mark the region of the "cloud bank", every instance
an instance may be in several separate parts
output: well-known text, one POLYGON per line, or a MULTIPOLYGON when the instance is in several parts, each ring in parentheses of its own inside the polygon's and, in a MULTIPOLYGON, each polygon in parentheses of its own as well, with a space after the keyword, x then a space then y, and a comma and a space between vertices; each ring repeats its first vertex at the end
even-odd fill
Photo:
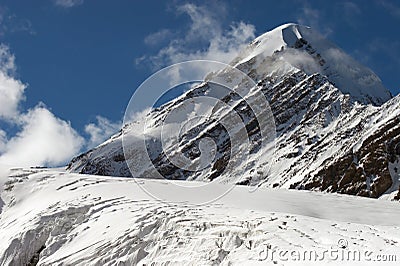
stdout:
POLYGON ((96 123, 90 123, 85 128, 85 132, 89 135, 89 140, 85 140, 72 126, 70 122, 59 118, 55 115, 42 103, 28 110, 21 110, 21 103, 25 98, 25 90, 28 86, 15 77, 16 70, 15 57, 10 51, 9 47, 0 43, 0 121, 3 125, 7 124, 18 129, 12 136, 8 136, 6 131, 0 128, 0 164, 12 166, 58 166, 64 164, 84 149, 90 148, 104 140, 118 130, 120 124, 111 122, 105 118, 98 116, 96 123))
POLYGON ((43 105, 39 104, 38 106, 30 110, 26 113, 20 115, 18 125, 22 128, 15 136, 8 140, 3 149, 3 153, 0 157, 0 163, 10 165, 32 166, 45 165, 56 166, 68 160, 78 152, 79 152, 84 143, 84 139, 72 128, 70 123, 58 118, 43 105))

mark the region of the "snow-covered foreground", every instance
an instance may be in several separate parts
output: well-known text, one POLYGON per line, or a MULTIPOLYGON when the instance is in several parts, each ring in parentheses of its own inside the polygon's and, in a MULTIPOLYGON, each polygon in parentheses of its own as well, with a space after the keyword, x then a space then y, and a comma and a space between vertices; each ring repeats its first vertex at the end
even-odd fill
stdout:
POLYGON ((4 189, 1 193, 0 208, 0 261, 1 265, 24 265, 38 261, 38 265, 173 265, 178 264, 201 265, 224 264, 297 265, 322 264, 396 265, 400 259, 400 206, 397 202, 331 194, 262 188, 251 192, 248 187, 213 184, 196 187, 197 182, 134 179, 94 176, 66 173, 61 171, 40 169, 13 169, 7 178, 3 173, 4 189), (148 191, 164 201, 155 200, 148 191), (217 200, 211 200, 227 192, 217 200))

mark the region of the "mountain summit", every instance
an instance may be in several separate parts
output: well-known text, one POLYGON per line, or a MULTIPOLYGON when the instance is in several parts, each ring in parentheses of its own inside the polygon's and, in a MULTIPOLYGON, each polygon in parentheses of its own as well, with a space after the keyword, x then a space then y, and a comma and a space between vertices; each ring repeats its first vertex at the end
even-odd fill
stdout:
MULTIPOLYGON (((158 135, 152 135, 146 147, 142 148, 143 140, 132 141, 129 145, 129 152, 124 154, 123 137, 135 134, 135 123, 126 124, 121 131, 99 146, 73 159, 67 168, 73 172, 113 176, 156 177, 185 180, 216 181, 254 186, 278 187, 336 192, 378 198, 399 199, 400 159, 400 96, 391 99, 391 95, 383 86, 380 80, 371 70, 357 62, 336 46, 308 27, 292 24, 285 24, 258 37, 232 61, 231 65, 245 73, 258 84, 251 89, 246 97, 240 97, 234 92, 218 93, 218 100, 231 106, 225 109, 221 105, 207 106, 200 103, 194 108, 189 108, 187 100, 195 97, 212 95, 217 89, 210 79, 193 87, 181 96, 149 112, 145 118, 151 132, 158 132, 171 112, 180 112, 181 124, 191 121, 179 137, 177 147, 164 146, 158 135), (236 148, 236 154, 247 153, 247 149, 231 142, 231 135, 218 123, 234 115, 238 115, 244 124, 250 146, 250 152, 246 161, 235 160, 236 167, 229 169, 232 148, 236 148), (269 135, 274 134, 274 141, 269 140, 270 149, 263 149, 260 144, 262 128, 252 110, 257 104, 246 101, 256 93, 263 94, 269 103, 276 128, 272 126, 269 135), (168 152, 173 155, 181 151, 193 161, 200 161, 202 141, 204 137, 215 142, 214 159, 209 166, 199 171, 189 171, 176 166, 169 159, 168 152), (190 119, 193 113, 203 119, 195 120, 190 119), (238 175, 243 175, 243 179, 237 180, 238 175), (149 161, 143 156, 147 152, 149 161)), ((226 69, 208 75, 215 78, 236 80, 226 69)), ((235 130, 234 134, 244 131, 235 130)))
POLYGON ((292 66, 308 74, 318 73, 327 77, 342 93, 350 95, 353 99, 366 104, 370 103, 376 105, 380 105, 391 98, 391 94, 382 84, 380 79, 373 71, 359 63, 334 44, 309 27, 304 26, 292 23, 288 23, 278 27, 257 37, 232 63, 237 66, 256 58, 256 64, 260 63, 267 57, 273 56, 278 57, 288 63, 292 66))

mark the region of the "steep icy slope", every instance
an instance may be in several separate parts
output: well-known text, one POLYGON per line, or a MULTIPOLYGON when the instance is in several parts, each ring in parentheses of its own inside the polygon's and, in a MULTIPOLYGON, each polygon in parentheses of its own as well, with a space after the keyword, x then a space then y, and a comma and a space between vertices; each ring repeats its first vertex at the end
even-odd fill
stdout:
POLYGON ((190 181, 171 181, 94 176, 35 169, 14 169, 6 180, 6 184, 0 196, 6 203, 0 215, 0 265, 88 265, 255 265, 352 265, 378 265, 394 265, 399 259, 400 239, 398 203, 339 195, 320 194, 314 192, 262 189, 251 192, 244 186, 236 186, 228 195, 206 205, 192 205, 207 200, 210 192, 227 189, 226 185, 215 183, 206 189, 194 193, 181 185, 190 181), (169 202, 154 200, 144 189, 156 192, 169 202), (294 252, 300 256, 289 256, 287 252, 294 252))
POLYGON ((257 83, 254 87, 246 88, 245 82, 236 81, 238 91, 244 86, 249 95, 263 94, 269 103, 268 111, 274 120, 267 129, 261 126, 253 110, 258 105, 255 101, 239 95, 234 91, 221 93, 213 80, 237 80, 237 76, 228 68, 209 74, 204 81, 180 97, 150 112, 145 118, 150 126, 149 131, 158 131, 171 113, 181 112, 181 122, 185 127, 185 133, 179 136, 179 146, 170 149, 163 147, 159 137, 152 135, 145 148, 140 148, 140 142, 133 142, 129 145, 132 150, 126 159, 122 146, 123 137, 135 133, 137 123, 128 124, 116 135, 98 147, 73 159, 69 166, 69 171, 92 174, 209 181, 217 178, 221 182, 278 187, 323 190, 364 196, 394 198, 398 187, 399 142, 398 135, 399 96, 379 106, 391 97, 389 92, 384 89, 378 77, 370 70, 356 62, 333 44, 326 40, 309 28, 293 24, 286 24, 260 36, 231 63, 257 83), (181 149, 188 159, 195 161, 200 159, 199 145, 204 137, 210 138, 216 143, 214 159, 208 167, 199 171, 189 171, 171 163, 167 154, 181 149), (220 123, 237 114, 244 125, 241 132, 245 131, 250 147, 231 143, 231 135, 220 123), (207 119, 191 120, 189 115, 195 111, 188 107, 188 101, 202 96, 211 96, 228 105, 228 109, 220 104, 201 103, 195 109, 196 115, 207 119), (228 168, 233 148, 237 154, 251 153, 243 160, 235 159, 235 167, 228 168), (266 147, 260 143, 262 133, 266 129, 266 147), (149 151, 150 161, 143 155, 149 151), (390 136, 381 136, 390 131, 390 136), (186 125, 187 120, 194 121, 186 125))

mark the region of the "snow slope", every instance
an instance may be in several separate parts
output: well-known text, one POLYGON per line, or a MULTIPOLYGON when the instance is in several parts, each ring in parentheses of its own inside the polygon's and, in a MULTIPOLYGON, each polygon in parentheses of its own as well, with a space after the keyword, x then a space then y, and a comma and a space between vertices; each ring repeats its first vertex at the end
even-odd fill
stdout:
POLYGON ((197 181, 171 181, 94 176, 39 169, 14 169, 7 179, 4 191, 0 195, 5 204, 0 216, 0 265, 25 265, 29 262, 41 265, 230 265, 308 265, 312 264, 319 265, 396 265, 396 262, 381 262, 377 264, 376 260, 395 260, 400 252, 399 208, 398 203, 350 196, 331 195, 312 192, 262 188, 251 193, 246 186, 230 186, 214 183, 206 189, 193 191, 181 185, 197 181), (297 262, 285 253, 278 256, 278 252, 287 252, 302 254, 313 254, 311 260, 306 257, 297 262), (230 190, 224 197, 206 204, 197 204, 209 200, 209 193, 219 193, 230 190), (144 190, 150 191, 163 200, 156 200, 144 190), (362 255, 347 259, 348 252, 362 255), (320 256, 315 263, 315 253, 320 256), (324 251, 339 255, 328 255, 324 251))

